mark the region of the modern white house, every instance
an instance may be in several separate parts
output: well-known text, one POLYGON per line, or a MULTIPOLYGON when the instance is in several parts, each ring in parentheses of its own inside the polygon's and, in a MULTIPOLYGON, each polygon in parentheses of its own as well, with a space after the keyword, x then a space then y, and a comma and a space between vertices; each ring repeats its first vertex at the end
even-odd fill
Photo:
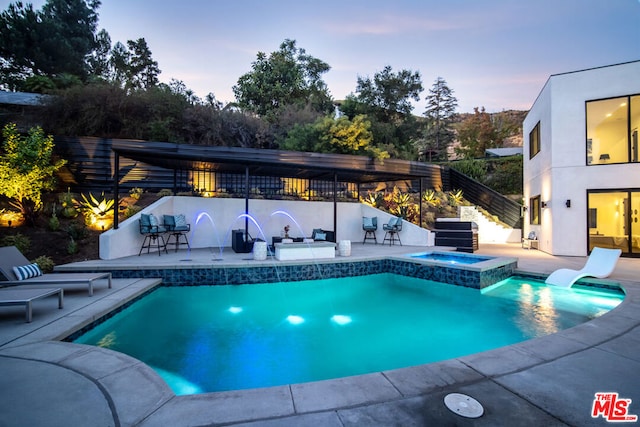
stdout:
POLYGON ((625 63, 553 75, 548 79, 534 103, 523 124, 524 149, 523 184, 525 212, 524 235, 535 232, 539 241, 539 249, 554 255, 585 256, 595 247, 620 248, 625 256, 640 257, 640 164, 638 142, 638 130, 640 126, 640 60, 625 63))

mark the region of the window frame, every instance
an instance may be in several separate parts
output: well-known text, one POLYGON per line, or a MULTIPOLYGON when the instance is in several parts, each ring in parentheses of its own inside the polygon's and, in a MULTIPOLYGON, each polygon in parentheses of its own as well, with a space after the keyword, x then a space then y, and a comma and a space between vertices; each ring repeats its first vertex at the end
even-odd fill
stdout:
POLYGON ((529 221, 530 225, 541 225, 541 195, 530 197, 529 202, 529 221))
POLYGON ((540 122, 539 120, 529 133, 529 158, 531 159, 537 155, 541 151, 540 134, 540 122))
POLYGON ((640 159, 633 160, 633 144, 632 135, 633 131, 632 114, 632 99, 636 97, 640 97, 640 94, 630 94, 626 95, 614 96, 606 98, 587 100, 585 102, 585 166, 596 166, 618 164, 639 163, 640 159), (627 157, 626 161, 604 162, 594 162, 592 157, 590 163, 592 141, 589 137, 589 123, 588 106, 590 103, 594 103, 608 101, 614 99, 626 99, 626 127, 625 132, 627 140, 627 157))

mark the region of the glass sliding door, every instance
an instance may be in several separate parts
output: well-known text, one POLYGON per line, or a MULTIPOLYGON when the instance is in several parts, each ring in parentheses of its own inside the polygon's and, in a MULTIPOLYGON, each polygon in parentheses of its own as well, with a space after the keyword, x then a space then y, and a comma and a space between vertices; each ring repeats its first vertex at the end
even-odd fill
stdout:
POLYGON ((613 248, 620 248, 623 254, 630 256, 640 256, 640 190, 632 190, 604 191, 588 191, 588 200, 587 222, 588 226, 588 243, 589 253, 594 247, 613 248))
POLYGON ((636 256, 640 256, 640 190, 631 192, 630 196, 630 210, 629 214, 630 220, 630 229, 631 253, 636 256))
POLYGON ((640 95, 636 96, 632 96, 630 99, 630 141, 631 145, 630 150, 630 162, 640 162, 640 149, 638 146, 638 134, 640 127, 640 95))

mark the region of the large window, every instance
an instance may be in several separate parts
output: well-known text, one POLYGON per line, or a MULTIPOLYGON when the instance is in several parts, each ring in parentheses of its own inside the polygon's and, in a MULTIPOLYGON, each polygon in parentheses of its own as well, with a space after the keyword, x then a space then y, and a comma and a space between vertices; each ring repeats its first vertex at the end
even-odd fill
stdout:
POLYGON ((529 134, 529 153, 530 159, 534 157, 541 149, 540 144, 540 123, 539 121, 529 134))
POLYGON ((638 162, 638 129, 640 125, 640 95, 636 95, 586 102, 586 134, 587 138, 586 145, 587 157, 586 161, 588 165, 616 163, 638 162))
POLYGON ((588 191, 588 206, 589 252, 595 247, 614 248, 620 248, 623 253, 635 256, 640 256, 640 190, 635 189, 612 191, 588 191))
POLYGON ((529 208, 530 224, 535 225, 540 225, 541 208, 540 195, 530 198, 529 208))

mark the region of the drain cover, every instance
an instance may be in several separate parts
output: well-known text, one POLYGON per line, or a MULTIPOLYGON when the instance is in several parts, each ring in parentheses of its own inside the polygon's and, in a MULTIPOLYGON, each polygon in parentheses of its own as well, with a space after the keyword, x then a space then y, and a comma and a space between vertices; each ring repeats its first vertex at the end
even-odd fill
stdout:
POLYGON ((450 393, 444 397, 444 402, 447 408, 458 415, 468 418, 477 418, 483 415, 484 410, 481 404, 476 400, 470 396, 458 393, 450 393))

